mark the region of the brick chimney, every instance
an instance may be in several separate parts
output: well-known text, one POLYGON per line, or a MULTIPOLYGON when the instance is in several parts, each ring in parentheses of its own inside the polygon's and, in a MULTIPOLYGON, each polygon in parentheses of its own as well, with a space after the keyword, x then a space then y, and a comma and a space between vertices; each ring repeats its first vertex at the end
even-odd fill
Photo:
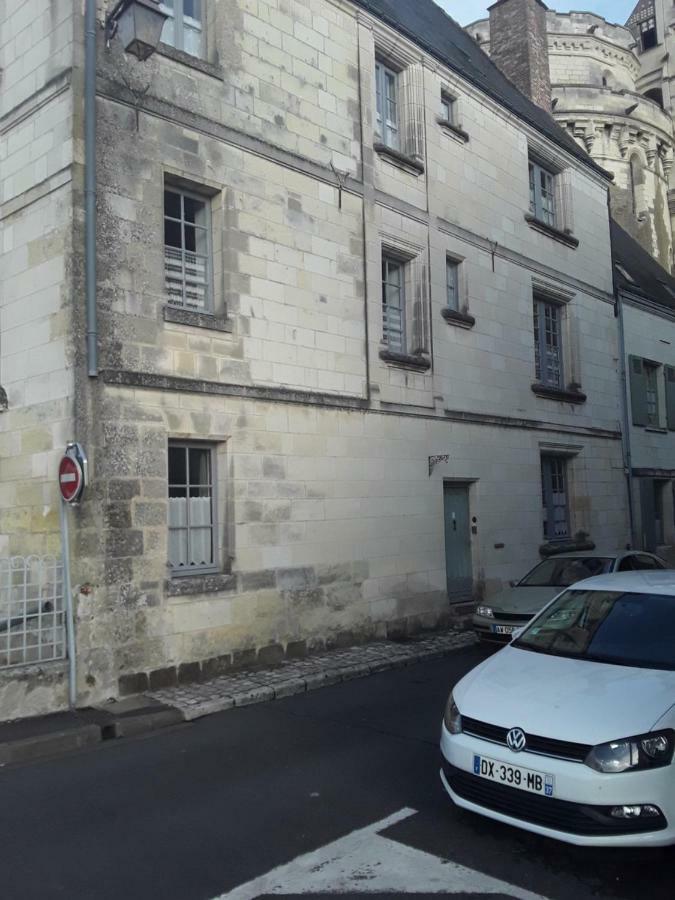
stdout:
POLYGON ((489 8, 490 26, 490 55, 493 61, 518 88, 535 103, 550 113, 552 109, 551 102, 551 91, 546 18, 547 8, 541 0, 498 0, 489 8))

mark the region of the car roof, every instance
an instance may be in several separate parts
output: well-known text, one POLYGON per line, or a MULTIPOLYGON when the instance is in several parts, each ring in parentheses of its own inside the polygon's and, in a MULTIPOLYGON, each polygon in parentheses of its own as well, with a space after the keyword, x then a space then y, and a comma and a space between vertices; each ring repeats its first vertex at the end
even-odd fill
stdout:
POLYGON ((617 558, 625 556, 630 556, 639 553, 643 555, 653 556, 653 554, 647 552, 631 550, 598 551, 580 551, 576 552, 572 551, 553 555, 545 559, 594 558, 617 558))
POLYGON ((600 575, 580 581, 569 587, 574 590, 591 590, 630 593, 651 593, 671 596, 675 596, 675 570, 644 570, 640 571, 600 575))

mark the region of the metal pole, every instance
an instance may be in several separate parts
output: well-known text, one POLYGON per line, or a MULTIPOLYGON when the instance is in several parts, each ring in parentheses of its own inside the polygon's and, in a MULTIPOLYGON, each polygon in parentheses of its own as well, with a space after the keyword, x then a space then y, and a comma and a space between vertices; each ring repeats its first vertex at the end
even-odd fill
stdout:
POLYGON ((86 0, 85 17, 85 56, 84 79, 85 147, 85 271, 87 351, 88 376, 95 378, 98 374, 96 286, 96 233, 97 229, 96 214, 97 185, 96 172, 96 0, 86 0))
POLYGON ((76 677, 76 657, 74 623, 70 566, 69 530, 67 503, 61 498, 60 503, 60 514, 62 549, 63 577, 63 585, 65 601, 66 635, 69 666, 69 705, 71 709, 75 709, 77 696, 76 677))

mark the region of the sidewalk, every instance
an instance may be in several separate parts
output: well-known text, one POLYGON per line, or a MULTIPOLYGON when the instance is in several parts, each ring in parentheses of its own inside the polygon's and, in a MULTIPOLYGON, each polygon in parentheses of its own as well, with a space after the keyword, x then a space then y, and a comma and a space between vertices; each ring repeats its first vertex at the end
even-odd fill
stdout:
POLYGON ((296 661, 283 662, 277 667, 260 671, 250 671, 225 675, 203 684, 195 684, 159 690, 146 695, 165 705, 180 710, 185 722, 228 709, 281 698, 380 672, 442 657, 458 649, 476 643, 473 633, 450 631, 440 634, 411 640, 405 643, 385 641, 343 650, 329 651, 296 661))
POLYGON ((207 682, 164 689, 97 707, 8 722, 0 723, 0 766, 31 762, 72 752, 105 741, 144 734, 232 708, 273 700, 385 671, 439 658, 476 642, 473 633, 451 630, 436 635, 411 639, 405 642, 384 641, 348 649, 329 651, 300 660, 284 662, 274 668, 235 672, 207 682))

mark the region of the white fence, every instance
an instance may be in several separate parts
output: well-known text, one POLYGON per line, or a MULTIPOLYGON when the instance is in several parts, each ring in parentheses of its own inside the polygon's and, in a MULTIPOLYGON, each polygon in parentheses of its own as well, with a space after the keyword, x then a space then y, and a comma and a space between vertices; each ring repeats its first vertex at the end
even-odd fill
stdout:
POLYGON ((51 557, 29 557, 0 558, 0 669, 62 659, 66 657, 66 634, 64 608, 63 569, 61 560, 51 557))

